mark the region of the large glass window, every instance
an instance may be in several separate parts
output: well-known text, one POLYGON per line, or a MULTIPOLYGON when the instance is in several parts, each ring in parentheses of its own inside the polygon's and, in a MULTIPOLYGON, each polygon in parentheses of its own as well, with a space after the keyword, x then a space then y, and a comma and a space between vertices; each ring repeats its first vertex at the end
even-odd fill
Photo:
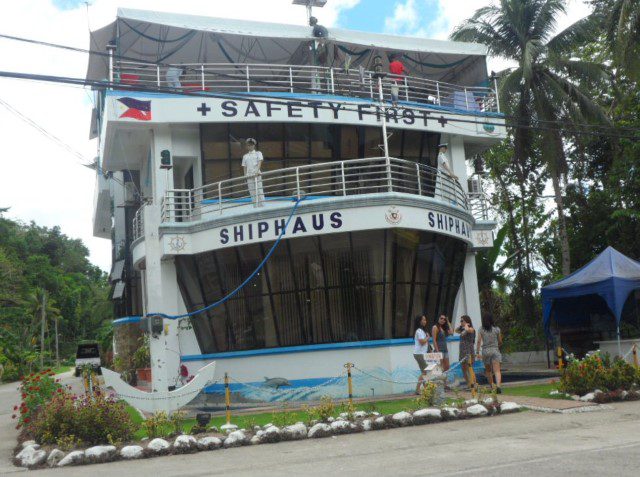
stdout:
MULTIPOLYGON (((430 321, 443 312, 450 316, 462 276, 466 247, 463 242, 437 234, 400 229, 392 229, 306 237, 282 241, 258 276, 235 296, 224 304, 192 319, 194 330, 204 353, 335 342, 376 340, 411 336, 414 316, 425 311, 430 321)), ((216 301, 238 286, 254 270, 270 248, 270 242, 204 253, 194 257, 176 257, 180 289, 190 311, 216 301)))
MULTIPOLYGON (((258 141, 258 150, 262 151, 265 161, 262 168, 265 171, 338 160, 382 156, 382 137, 380 128, 330 124, 248 123, 232 123, 228 124, 201 124, 201 135, 204 183, 209 184, 220 180, 242 176, 241 160, 246 151, 245 140, 250 136, 258 141)), ((389 142, 391 156, 417 161, 435 167, 439 134, 419 131, 407 131, 389 128, 390 137, 389 142)))

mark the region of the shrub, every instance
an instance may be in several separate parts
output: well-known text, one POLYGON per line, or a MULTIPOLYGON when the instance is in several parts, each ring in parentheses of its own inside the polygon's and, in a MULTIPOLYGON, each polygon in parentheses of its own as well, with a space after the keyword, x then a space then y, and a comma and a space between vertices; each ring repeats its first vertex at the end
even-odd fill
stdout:
POLYGON ((177 410, 172 413, 169 417, 169 422, 170 428, 172 433, 178 435, 182 434, 184 431, 184 425, 186 417, 186 412, 177 410))
POLYGON ((63 393, 62 385, 54 378, 54 374, 50 368, 37 373, 32 373, 28 376, 24 377, 20 386, 21 396, 21 402, 19 406, 14 406, 14 411, 17 413, 12 416, 18 419, 18 423, 17 428, 24 428, 29 434, 35 418, 38 413, 44 404, 48 403, 56 394, 63 393))
POLYGON ((309 417, 309 421, 317 420, 320 421, 326 421, 328 418, 333 416, 335 412, 335 405, 332 400, 330 396, 323 396, 320 401, 318 405, 314 407, 310 407, 306 409, 309 417))
POLYGON ((597 353, 580 360, 573 360, 569 362, 561 377, 559 390, 567 393, 583 395, 598 389, 605 391, 611 391, 619 389, 630 389, 640 381, 640 372, 624 360, 617 358, 612 362, 608 355, 602 356, 597 353))
POLYGON ((169 429, 170 425, 169 419, 165 411, 157 411, 151 416, 146 419, 145 420, 142 425, 147 437, 151 439, 159 437, 163 437, 168 434, 167 430, 169 429))
POLYGON ((32 426, 32 435, 39 442, 43 444, 56 444, 70 442, 75 442, 90 445, 120 442, 130 440, 136 430, 136 426, 127 412, 124 403, 98 392, 91 396, 86 395, 81 397, 62 392, 56 394, 49 402, 43 405, 32 426))
POLYGON ((434 382, 425 382, 418 398, 415 399, 415 403, 418 408, 430 407, 434 405, 436 396, 437 386, 434 382))

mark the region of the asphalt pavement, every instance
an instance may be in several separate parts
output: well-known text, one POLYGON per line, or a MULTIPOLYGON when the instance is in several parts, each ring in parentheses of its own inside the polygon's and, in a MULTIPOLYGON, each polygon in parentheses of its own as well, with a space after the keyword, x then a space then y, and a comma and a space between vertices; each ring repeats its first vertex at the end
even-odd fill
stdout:
MULTIPOLYGON (((436 475, 440 477, 472 475, 502 476, 595 475, 637 476, 640 468, 640 402, 613 403, 603 410, 570 414, 551 414, 529 411, 503 416, 451 422, 319 439, 205 452, 192 454, 69 468, 30 471, 35 477, 100 475, 169 476, 254 475, 436 475)), ((16 384, 0 386, 0 475, 23 471, 12 466, 10 460, 16 432, 7 422, 10 418, 12 405, 17 397, 16 384)))

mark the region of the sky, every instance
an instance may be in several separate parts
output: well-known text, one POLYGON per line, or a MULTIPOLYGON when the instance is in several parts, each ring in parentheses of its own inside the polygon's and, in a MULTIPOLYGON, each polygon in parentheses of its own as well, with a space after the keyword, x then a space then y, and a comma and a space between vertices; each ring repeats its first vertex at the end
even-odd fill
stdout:
MULTIPOLYGON (((92 162, 97 150, 97 143, 88 139, 92 102, 92 92, 73 86, 66 86, 0 78, 0 208, 11 207, 6 217, 49 227, 58 225, 66 236, 82 239, 90 251, 90 261, 108 271, 111 265, 111 241, 92 237, 92 221, 95 172, 81 165, 86 162, 92 162), (3 106, 3 101, 66 144, 66 149, 50 139, 3 106)), ((295 24, 305 24, 306 18, 305 8, 291 5, 291 0, 152 0, 74 0, 21 0, 16 2, 3 2, 0 20, 0 34, 17 36, 85 48, 89 45, 88 31, 97 29, 113 21, 118 7, 123 7, 190 14, 295 24)), ((326 7, 313 11, 323 25, 366 31, 440 39, 446 39, 454 27, 473 14, 476 9, 490 4, 492 0, 328 0, 326 7)), ((45 74, 83 78, 86 72, 87 55, 0 39, 0 71, 45 74)), ((580 0, 568 0, 568 14, 558 20, 558 28, 562 28, 590 13, 588 7, 580 0)), ((489 59, 489 68, 497 71, 509 65, 500 59, 489 59)))

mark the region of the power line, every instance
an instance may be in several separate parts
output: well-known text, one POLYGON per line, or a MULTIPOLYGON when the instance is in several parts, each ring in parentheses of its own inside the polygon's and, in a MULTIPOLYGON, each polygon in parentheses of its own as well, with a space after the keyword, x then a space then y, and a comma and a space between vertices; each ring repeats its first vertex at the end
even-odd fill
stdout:
MULTIPOLYGON (((246 101, 252 101, 256 103, 268 103, 278 105, 287 106, 291 100, 304 101, 311 101, 306 97, 288 97, 288 100, 277 100, 251 95, 250 96, 236 93, 215 93, 204 91, 185 91, 167 87, 157 86, 152 87, 135 85, 124 85, 120 83, 101 80, 93 80, 89 79, 4 71, 0 71, 0 77, 84 86, 90 86, 95 88, 114 89, 122 91, 132 91, 150 93, 168 93, 181 96, 188 96, 206 98, 246 101)), ((583 125, 576 125, 568 124, 563 127, 555 127, 539 126, 508 121, 509 117, 505 117, 505 123, 500 122, 474 119, 446 118, 446 122, 473 124, 477 125, 516 128, 543 131, 564 131, 571 134, 592 136, 597 133, 590 131, 582 131, 578 129, 583 125)), ((613 134, 608 132, 597 132, 599 136, 621 139, 638 140, 640 136, 634 135, 613 134)), ((357 112, 367 115, 382 115, 382 110, 374 112, 342 107, 340 111, 357 112)), ((488 117, 473 114, 450 111, 440 111, 451 116, 472 117, 488 117)), ((316 100, 314 107, 319 109, 330 110, 330 106, 322 104, 316 100)), ((355 106, 359 103, 345 101, 342 105, 355 106)), ((386 113, 394 108, 385 107, 386 113)), ((499 120, 503 116, 496 116, 499 120)), ((429 105, 425 105, 426 110, 429 105)), ((640 132, 640 128, 635 130, 640 132)))
MULTIPOLYGON (((563 130, 576 135, 591 135, 597 133, 604 136, 625 139, 638 139, 634 136, 630 137, 614 134, 604 134, 599 131, 580 131, 575 128, 589 128, 607 131, 624 131, 640 133, 640 128, 622 127, 583 123, 567 125, 566 121, 560 120, 551 120, 535 119, 536 124, 554 124, 564 127, 552 128, 545 128, 541 126, 534 126, 527 124, 507 124, 505 120, 520 121, 522 120, 514 116, 503 115, 505 123, 494 124, 483 122, 481 124, 525 129, 542 130, 563 130)), ((138 63, 153 66, 173 66, 168 63, 156 62, 115 54, 111 54, 94 50, 76 47, 9 35, 0 34, 0 38, 23 42, 86 54, 101 56, 107 58, 111 57, 117 60, 134 61, 138 63)), ((179 94, 193 95, 192 92, 177 91, 172 88, 167 88, 161 91, 179 94)), ((255 82, 269 86, 280 85, 271 81, 254 79, 255 82)), ((225 73, 212 73, 220 77, 237 79, 241 77, 225 73)), ((160 91, 162 87, 148 88, 135 90, 139 91, 160 91)), ((446 111, 450 115, 468 116, 469 114, 446 111)), ((200 69, 195 69, 182 65, 184 69, 200 73, 200 69)), ((297 87, 312 93, 318 92, 312 88, 297 87)), ((121 83, 116 83, 118 89, 122 87, 121 83)), ((468 122, 470 121, 455 120, 459 122, 468 122)), ((217 97, 209 93, 209 97, 217 97)), ((127 89, 134 89, 128 85, 127 89)), ((475 120, 474 124, 480 124, 475 120)))

